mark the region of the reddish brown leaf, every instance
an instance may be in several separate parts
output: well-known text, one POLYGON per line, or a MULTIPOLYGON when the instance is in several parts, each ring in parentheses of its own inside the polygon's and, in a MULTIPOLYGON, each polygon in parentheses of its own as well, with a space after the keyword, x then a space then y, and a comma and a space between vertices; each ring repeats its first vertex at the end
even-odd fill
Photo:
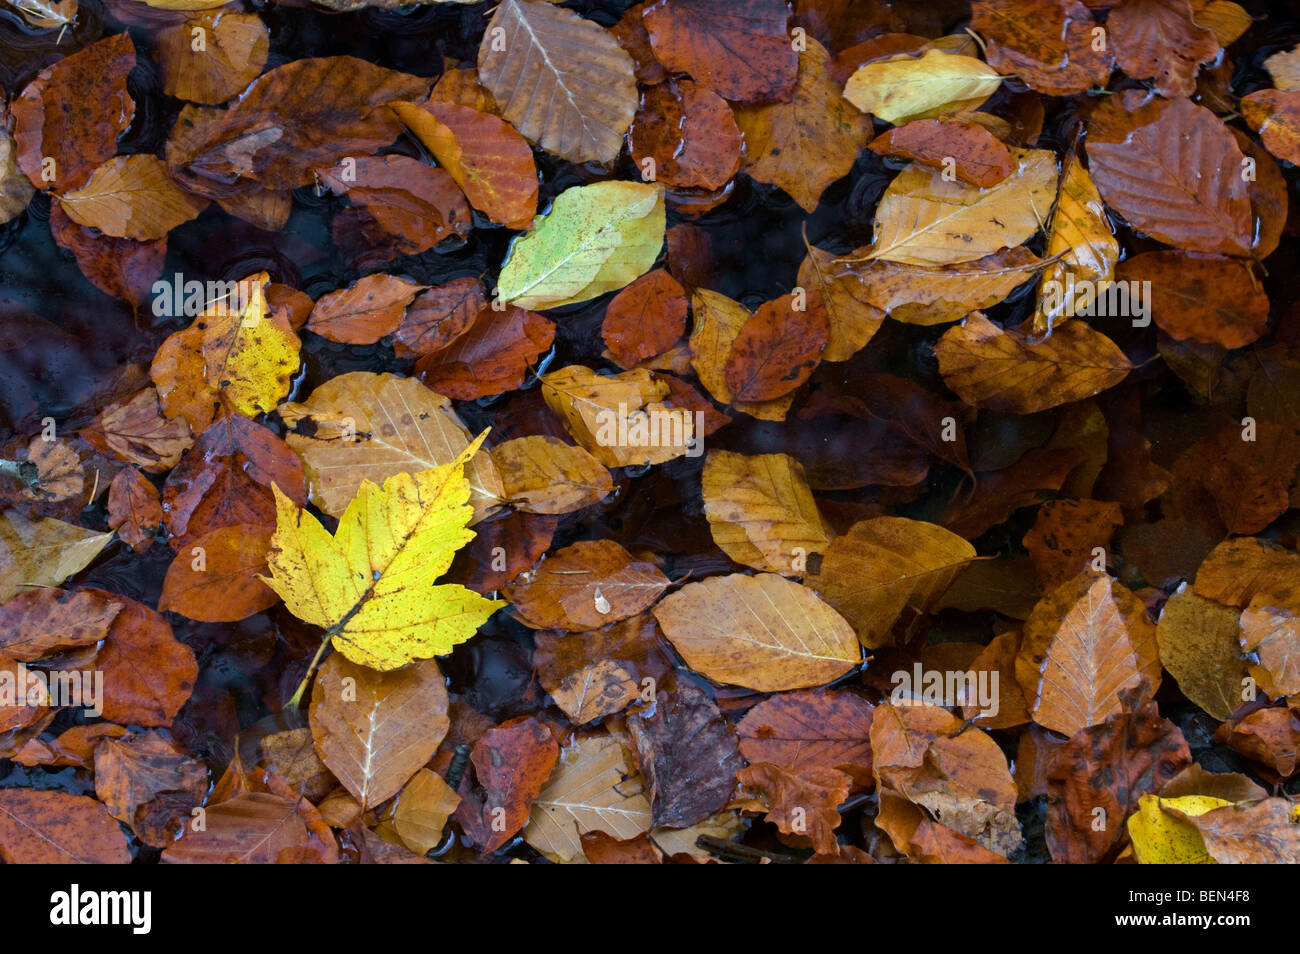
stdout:
POLYGON ((771 762, 798 776, 811 768, 831 768, 846 772, 854 779, 855 788, 872 785, 869 736, 873 707, 865 698, 853 692, 813 689, 783 693, 766 700, 753 707, 737 727, 741 754, 752 763, 771 762))
POLYGON ((263 523, 251 524, 241 523, 217 528, 189 539, 167 571, 158 605, 159 612, 174 612, 192 619, 208 622, 235 622, 269 608, 279 601, 278 596, 257 577, 267 574, 266 556, 274 527, 263 523))
POLYGON ((207 792, 208 770, 203 763, 186 755, 161 733, 151 730, 140 735, 119 739, 105 739, 96 748, 94 758, 95 792, 114 818, 133 827, 138 810, 144 808, 158 796, 167 793, 181 794, 185 798, 175 807, 182 812, 186 821, 190 819, 190 807, 198 804, 207 792))
POLYGON ((1104 86, 1112 69, 1113 57, 1104 43, 1098 50, 1095 31, 1097 24, 1087 6, 1075 0, 977 0, 972 5, 972 28, 985 38, 988 63, 1003 74, 1015 74, 1034 90, 1050 95, 1068 95, 1082 92, 1092 86, 1104 86))
POLYGON ((496 515, 475 526, 476 537, 463 551, 471 568, 464 584, 484 595, 502 588, 522 572, 528 569, 549 549, 559 518, 555 516, 530 514, 511 510, 496 515))
POLYGON ((1268 296, 1246 262, 1221 256, 1205 256, 1176 251, 1156 251, 1139 254, 1118 263, 1115 274, 1118 282, 1150 282, 1149 290, 1143 289, 1142 299, 1148 306, 1156 325, 1175 339, 1215 344, 1230 349, 1242 347, 1255 341, 1267 331, 1270 306, 1268 296))
POLYGON ((482 283, 476 278, 458 278, 444 284, 421 291, 408 306, 394 337, 394 350, 397 357, 410 358, 440 351, 448 346, 468 329, 487 305, 487 297, 482 283))
POLYGON ((1033 559, 1039 583, 1044 590, 1052 589, 1075 577, 1087 567, 1096 563, 1094 548, 1101 547, 1102 569, 1108 563, 1107 554, 1113 532, 1124 524, 1119 504, 1088 500, 1054 500, 1047 503, 1040 509, 1034 527, 1024 536, 1023 545, 1033 559))
POLYGON ((1300 719, 1287 707, 1272 707, 1255 710, 1238 719, 1230 720, 1219 727, 1215 734, 1216 740, 1226 744, 1255 762, 1265 766, 1281 778, 1287 778, 1295 773, 1300 745, 1300 719))
POLYGON ((522 829, 528 820, 533 801, 541 791, 558 759, 559 747, 550 729, 536 718, 526 717, 509 721, 486 732, 474 746, 471 756, 478 789, 465 778, 460 789, 462 801, 455 813, 455 817, 483 854, 496 851, 522 829))
POLYGON ((32 662, 64 649, 95 645, 105 637, 122 608, 112 595, 93 590, 71 591, 55 588, 41 588, 20 593, 0 607, 0 651, 5 657, 22 662, 32 662))
POLYGON ((685 331, 687 300, 684 290, 674 277, 662 269, 656 269, 639 278, 616 295, 608 304, 602 326, 602 336, 614 359, 625 368, 632 368, 648 358, 665 352, 681 339, 685 331))
POLYGON ((1107 19, 1107 27, 1120 68, 1135 80, 1153 79, 1156 91, 1167 98, 1191 96, 1196 91, 1196 75, 1200 64, 1214 60, 1220 52, 1219 42, 1210 30, 1194 22, 1189 0, 1129 0, 1114 10, 1114 15, 1107 19))
POLYGON ((646 832, 630 839, 620 840, 599 829, 579 835, 584 854, 590 864, 664 864, 664 854, 646 832))
POLYGON ((43 765, 60 767, 70 766, 92 770, 95 750, 101 740, 121 737, 128 734, 128 730, 121 726, 105 722, 96 722, 88 725, 72 727, 51 740, 31 739, 14 758, 15 762, 28 766, 43 765))
POLYGON ((796 293, 764 303, 743 325, 732 344, 725 366, 726 383, 735 399, 750 402, 773 400, 794 391, 806 381, 816 367, 829 337, 829 325, 826 310, 820 294, 813 292, 806 296, 796 293))
POLYGON ((1003 180, 1018 168, 1008 148, 984 127, 974 123, 923 119, 887 131, 868 144, 872 150, 883 155, 902 156, 936 168, 950 167, 958 178, 981 187, 989 187, 1003 180))
POLYGON ((841 822, 838 806, 847 798, 851 783, 850 777, 843 772, 822 767, 812 767, 797 776, 772 763, 761 762, 741 769, 735 776, 742 789, 753 789, 762 795, 766 804, 766 816, 782 833, 802 835, 809 838, 815 851, 820 854, 836 853, 838 845, 834 832, 841 822))
POLYGON ((152 545, 154 534, 163 522, 163 513, 157 488, 136 467, 127 467, 120 471, 110 485, 107 507, 108 523, 133 550, 144 551, 152 545))
POLYGON ((174 467, 193 442, 189 425, 183 418, 169 419, 163 416, 156 389, 150 386, 125 399, 113 402, 105 408, 92 423, 78 432, 80 436, 98 450, 116 459, 135 464, 147 473, 163 473, 174 467))
POLYGON ((416 364, 417 375, 430 388, 448 397, 461 400, 470 400, 511 390, 521 385, 530 367, 542 353, 550 347, 555 335, 555 325, 541 315, 508 305, 503 313, 490 308, 481 311, 472 325, 443 350, 423 356, 416 364))
POLYGON ((169 725, 192 692, 199 670, 193 651, 175 638, 167 621, 152 609, 126 597, 95 590, 80 591, 108 597, 123 604, 96 659, 96 667, 104 672, 103 718, 115 722, 149 727, 169 725))
POLYGON ((54 791, 23 789, 0 790, 0 855, 7 864, 128 864, 130 860, 126 837, 103 805, 91 798, 54 791))
POLYGON ((737 172, 741 159, 742 136, 727 102, 707 88, 690 81, 670 79, 645 91, 628 137, 629 153, 643 172, 649 167, 651 177, 671 187, 686 188, 719 189, 737 172))
POLYGON ((373 344, 386 335, 393 333, 402 323, 408 304, 425 287, 394 275, 372 274, 363 277, 350 287, 323 295, 316 302, 307 323, 307 329, 332 341, 360 345, 373 344))
POLYGON ((502 596, 513 604, 520 619, 530 627, 542 629, 587 630, 636 615, 651 606, 669 585, 668 579, 651 563, 639 561, 611 539, 576 543, 545 558, 536 570, 504 588, 502 596))
POLYGON ((150 242, 144 242, 101 235, 72 221, 60 205, 56 204, 50 208, 50 231, 59 246, 72 252, 81 271, 93 285, 110 296, 123 300, 138 308, 150 297, 152 287, 163 269, 167 243, 165 238, 150 242))

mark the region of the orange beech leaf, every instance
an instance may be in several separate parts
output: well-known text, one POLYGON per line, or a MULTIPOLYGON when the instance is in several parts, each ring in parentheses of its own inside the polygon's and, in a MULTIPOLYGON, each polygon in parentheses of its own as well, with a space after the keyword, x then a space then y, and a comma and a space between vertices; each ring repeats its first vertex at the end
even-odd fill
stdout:
POLYGON ((210 622, 236 622, 273 606, 280 598, 258 578, 267 572, 266 556, 274 528, 271 524, 241 524, 218 527, 200 535, 190 537, 168 569, 158 605, 159 611, 175 612, 192 619, 210 622))
POLYGON ((473 278, 460 278, 419 292, 408 306, 394 337, 394 351, 400 357, 415 357, 440 351, 449 345, 469 328, 488 303, 486 292, 481 282, 473 278))
POLYGON ((1114 58, 1107 43, 1098 43, 1097 24, 1087 6, 1077 0, 976 0, 972 5, 972 26, 986 41, 988 62, 1001 73, 1018 75, 1032 89, 1050 95, 1067 95, 1082 92, 1092 86, 1104 87, 1113 67, 1114 58))
POLYGON ((0 790, 0 855, 7 864, 128 864, 131 859, 125 836, 104 805, 91 798, 54 791, 22 789, 0 790))
POLYGON ((640 613, 654 603, 669 585, 669 580, 653 564, 637 560, 621 546, 610 540, 578 542, 545 558, 536 569, 503 589, 503 596, 512 603, 519 618, 530 627, 577 630, 593 629, 640 613))
POLYGON ((685 331, 687 309, 687 298, 681 285, 667 270, 656 269, 639 278, 616 295, 608 304, 601 330, 603 340, 617 362, 625 368, 633 367, 645 360, 668 350, 681 338, 685 331))
POLYGON ((1177 340, 1189 339, 1233 349, 1246 346, 1267 332, 1270 305, 1268 296, 1246 262, 1238 259, 1175 251, 1156 251, 1139 254, 1117 264, 1115 274, 1118 283, 1128 282, 1130 290, 1138 283, 1151 283, 1141 294, 1156 325, 1177 340))
POLYGON ((726 384, 734 397, 745 402, 769 401, 785 396, 803 384, 816 368, 828 340, 829 330, 826 308, 818 292, 807 295, 796 293, 764 303, 742 326, 732 343, 725 367, 726 384))
POLYGON ((306 326, 311 331, 333 341, 348 344, 371 344, 392 333, 401 325, 407 308, 415 296, 426 287, 393 275, 375 274, 363 277, 350 287, 326 294, 317 299, 306 326))
POLYGON ((1134 0, 1114 10, 1115 16, 1107 19, 1107 28, 1120 69, 1135 79, 1153 79, 1156 92, 1171 98, 1191 95, 1196 90, 1196 75, 1200 65, 1214 60, 1220 54, 1220 45, 1213 32, 1195 21, 1189 0, 1134 0))
POLYGON ((270 30, 256 14, 227 11, 194 13, 184 21, 159 30, 155 38, 157 55, 163 75, 163 90, 169 95, 196 103, 213 105, 225 102, 244 90, 261 72, 268 59, 270 30), (206 32, 204 50, 193 49, 195 28, 206 32))
POLYGON ((466 777, 460 787, 461 802, 454 815, 480 852, 487 853, 497 850, 519 832, 527 822, 534 802, 558 761, 559 747, 550 729, 536 718, 523 716, 486 731, 470 753, 478 788, 466 777))
POLYGON ((645 90, 628 136, 629 151, 634 161, 643 169, 648 159, 652 163, 653 177, 671 187, 717 189, 725 185, 741 166, 742 137, 728 103, 709 89, 688 80, 669 80, 645 90))
POLYGON ((759 762, 737 771, 736 777, 742 789, 752 789, 762 794, 767 806, 766 816, 782 833, 803 835, 810 839, 814 850, 821 855, 837 852, 837 842, 834 832, 841 822, 838 807, 847 798, 850 788, 850 776, 837 770, 818 766, 807 769, 798 776, 770 762, 759 762))
POLYGON ((430 388, 453 399, 470 400, 511 390, 522 385, 530 368, 551 345, 555 335, 555 325, 539 314, 511 305, 502 312, 489 308, 481 309, 472 325, 441 350, 423 355, 416 363, 417 376, 430 388))
POLYGON ((98 590, 80 591, 110 598, 122 606, 95 661, 96 667, 104 672, 103 718, 114 722, 144 726, 167 726, 189 698, 199 673, 194 651, 174 638, 171 627, 161 615, 144 605, 117 594, 108 594, 98 590))
POLYGON ((869 148, 883 155, 903 156, 933 167, 944 168, 950 164, 957 177, 980 187, 990 187, 1015 172, 1016 166, 1007 147, 982 126, 973 123, 922 119, 889 130, 869 143, 869 148))

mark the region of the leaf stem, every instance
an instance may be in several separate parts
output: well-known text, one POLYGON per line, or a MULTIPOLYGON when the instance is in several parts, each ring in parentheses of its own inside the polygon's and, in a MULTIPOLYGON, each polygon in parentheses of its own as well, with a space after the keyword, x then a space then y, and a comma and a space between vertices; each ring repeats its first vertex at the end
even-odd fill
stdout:
POLYGON ((333 629, 326 632, 316 653, 295 692, 285 705, 285 709, 297 710, 308 685, 323 655, 326 648, 331 642, 333 635, 333 629))

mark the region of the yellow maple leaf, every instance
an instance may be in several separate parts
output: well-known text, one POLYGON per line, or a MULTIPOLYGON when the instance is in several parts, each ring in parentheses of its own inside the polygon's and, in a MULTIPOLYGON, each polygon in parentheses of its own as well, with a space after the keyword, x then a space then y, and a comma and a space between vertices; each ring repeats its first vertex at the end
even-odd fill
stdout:
POLYGON ((458 584, 434 584, 449 568, 457 550, 476 535, 467 526, 473 511, 468 502, 471 490, 463 468, 484 441, 482 434, 453 461, 412 475, 400 472, 386 479, 382 488, 366 479, 344 512, 332 537, 317 520, 276 488, 277 526, 267 560, 271 575, 262 578, 283 600, 293 615, 326 630, 326 640, 351 661, 383 672, 451 651, 454 646, 469 639, 504 601, 490 600, 458 584))
POLYGON ((1207 850, 1200 834, 1195 826, 1163 810, 1164 805, 1190 816, 1196 816, 1233 803, 1213 796, 1192 795, 1163 799, 1153 795, 1145 795, 1140 798, 1138 811, 1128 819, 1127 826, 1133 845, 1134 855, 1139 864, 1212 864, 1216 863, 1207 850))

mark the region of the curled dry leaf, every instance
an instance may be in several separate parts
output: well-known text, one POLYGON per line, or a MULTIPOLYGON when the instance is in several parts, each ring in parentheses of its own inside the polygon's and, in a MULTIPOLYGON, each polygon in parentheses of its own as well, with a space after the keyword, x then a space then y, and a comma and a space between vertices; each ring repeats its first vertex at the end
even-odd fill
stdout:
POLYGON ((1270 769, 1281 778, 1287 778, 1295 773, 1300 752, 1300 719, 1287 707, 1272 707, 1253 711, 1239 719, 1232 719, 1220 726, 1215 735, 1216 741, 1223 742, 1253 761, 1270 769))
POLYGON ((783 833, 803 835, 810 839, 814 850, 818 855, 836 853, 839 847, 834 832, 840 823, 839 805, 847 799, 852 781, 844 772, 820 766, 810 767, 796 775, 778 765, 768 762, 758 762, 741 769, 735 776, 742 790, 754 790, 761 794, 766 805, 766 818, 783 833))
POLYGON ((569 10, 536 0, 502 0, 485 30, 477 61, 480 81, 493 95, 505 120, 522 134, 545 149, 573 162, 595 161, 607 164, 616 158, 638 105, 632 59, 620 46, 611 32, 569 10))
POLYGON ((825 552, 834 533, 819 512, 800 464, 786 454, 771 454, 747 456, 726 451, 709 451, 701 479, 705 513, 714 541, 733 560, 756 569, 791 576, 803 576, 808 556, 825 552))
POLYGON ((327 767, 364 808, 374 807, 396 794, 433 755, 448 730, 448 695, 437 663, 429 659, 394 672, 380 673, 350 662, 339 654, 332 654, 321 667, 312 692, 309 717, 316 750, 327 767))
POLYGON ((116 459, 138 466, 147 473, 160 473, 168 471, 180 461, 182 455, 194 442, 190 426, 184 418, 170 419, 163 414, 157 390, 150 386, 123 400, 114 402, 105 407, 91 424, 80 431, 79 435, 98 450, 116 459))
POLYGON ((614 485, 608 470, 583 449, 545 435, 531 435, 505 442, 491 450, 492 458, 501 476, 505 497, 516 508, 530 513, 551 514, 568 513, 596 503, 614 491, 614 485))
POLYGON ((775 574, 735 574, 689 584, 657 603, 653 611, 664 632, 690 667, 718 682, 764 691, 779 691, 823 685, 847 673, 859 663, 862 654, 852 627, 810 589, 775 574))
POLYGON ((1080 400, 1119 384, 1134 366, 1111 340, 1080 319, 1058 326, 1048 338, 1035 343, 1022 333, 1001 329, 978 312, 971 313, 962 324, 947 331, 935 347, 940 370, 946 384, 970 405, 1024 415, 1080 400))
POLYGON ((533 572, 504 588, 503 595, 513 605, 519 618, 530 627, 573 630, 596 629, 606 624, 633 616, 650 607, 669 585, 669 580, 651 563, 637 560, 621 546, 610 540, 577 542, 546 558, 533 572))
POLYGON ((461 105, 432 100, 423 104, 393 103, 391 108, 457 183, 471 205, 492 220, 513 229, 529 229, 537 210, 538 176, 532 152, 527 142, 507 123, 497 116, 461 105))
MULTIPOLYGON (((341 515, 365 479, 379 485, 395 474, 416 472, 453 461, 470 443, 470 437, 447 399, 413 379, 368 372, 350 372, 328 380, 301 403, 290 402, 278 409, 286 424, 297 429, 285 438, 290 447, 301 456, 311 491, 311 501, 332 516, 341 515)), ((490 512, 505 493, 488 454, 480 453, 467 467, 476 521, 490 512)))

